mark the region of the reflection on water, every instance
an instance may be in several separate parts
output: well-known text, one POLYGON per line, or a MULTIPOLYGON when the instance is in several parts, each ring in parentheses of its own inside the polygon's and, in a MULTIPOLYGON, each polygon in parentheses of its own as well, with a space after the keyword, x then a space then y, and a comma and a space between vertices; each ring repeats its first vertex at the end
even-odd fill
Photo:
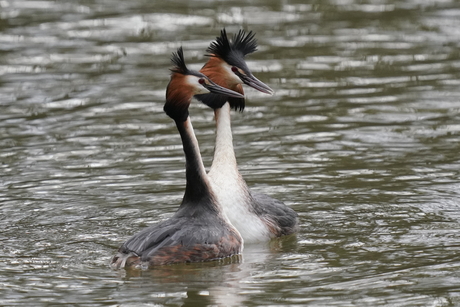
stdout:
MULTIPOLYGON (((456 1, 329 1, 306 3, 299 1, 193 2, 139 1, 88 1, 72 2, 5 0, 0 2, 0 181, 1 220, 0 305, 17 306, 43 305, 192 306, 222 305, 233 306, 289 305, 336 306, 452 306, 459 304, 459 181, 460 57, 459 50, 460 8, 456 1), (147 225, 167 218, 175 211, 184 191, 183 152, 173 122, 163 113, 164 93, 169 76, 170 53, 183 44, 188 62, 196 69, 205 61, 204 50, 224 25, 230 33, 242 27, 256 31, 260 50, 248 58, 250 69, 277 92, 272 98, 247 88, 247 109, 233 115, 234 140, 241 171, 252 189, 266 193, 291 205, 301 215, 301 231, 294 237, 280 239, 265 245, 247 245, 241 260, 158 268, 148 272, 111 271, 107 263, 121 242, 147 225)), ((214 141, 213 113, 196 103, 190 110, 206 166, 210 166, 214 141)))

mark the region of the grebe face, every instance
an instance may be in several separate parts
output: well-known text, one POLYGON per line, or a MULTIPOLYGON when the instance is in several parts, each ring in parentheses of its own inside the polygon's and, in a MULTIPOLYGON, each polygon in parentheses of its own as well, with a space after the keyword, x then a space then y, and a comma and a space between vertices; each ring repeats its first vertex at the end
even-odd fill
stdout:
POLYGON ((228 86, 231 87, 232 87, 238 84, 242 84, 244 83, 243 80, 232 70, 237 67, 229 65, 227 62, 223 61, 222 60, 221 66, 223 70, 225 77, 225 82, 226 80, 228 86))
POLYGON ((187 85, 191 87, 193 91, 193 95, 203 94, 207 94, 210 93, 210 89, 209 91, 204 85, 203 87, 203 83, 205 83, 204 79, 194 75, 188 75, 185 77, 185 81, 187 85))

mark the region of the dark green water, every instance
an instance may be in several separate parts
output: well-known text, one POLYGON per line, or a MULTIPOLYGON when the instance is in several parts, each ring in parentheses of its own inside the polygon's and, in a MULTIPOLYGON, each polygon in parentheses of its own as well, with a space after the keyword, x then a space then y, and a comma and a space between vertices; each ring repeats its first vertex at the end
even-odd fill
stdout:
MULTIPOLYGON (((0 0, 0 306, 453 306, 460 306, 460 5, 457 0, 433 1, 261 1, 48 1, 0 0), (183 152, 174 124, 162 111, 165 88, 169 80, 170 54, 182 44, 189 64, 198 69, 205 61, 204 50, 224 25, 231 34, 241 28, 256 31, 260 49, 247 60, 255 75, 277 91, 272 97, 247 89, 247 110, 233 115, 235 148, 242 173, 252 189, 279 198, 300 213, 302 229, 296 237, 259 245, 247 245, 241 262, 169 266, 138 274, 110 270, 108 262, 123 240, 151 223, 165 219, 176 210, 184 191, 183 152)), ((214 142, 213 111, 195 103, 190 111, 206 165, 210 165, 214 142)))

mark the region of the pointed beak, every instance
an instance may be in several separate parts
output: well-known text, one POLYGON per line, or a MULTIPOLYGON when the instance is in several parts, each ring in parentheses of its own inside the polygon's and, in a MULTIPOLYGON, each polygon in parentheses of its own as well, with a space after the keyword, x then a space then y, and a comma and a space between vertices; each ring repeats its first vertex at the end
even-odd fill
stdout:
POLYGON ((274 91, 267 85, 259 80, 249 72, 249 73, 245 74, 241 73, 238 69, 234 67, 232 70, 243 82, 245 84, 259 91, 267 94, 272 95, 274 94, 274 91))
POLYGON ((274 94, 274 92, 269 86, 262 82, 252 75, 248 76, 245 76, 245 77, 242 81, 247 85, 261 92, 272 95, 274 94))
POLYGON ((208 81, 207 83, 206 83, 201 84, 212 93, 213 93, 230 97, 239 98, 244 98, 244 95, 226 88, 220 86, 209 80, 208 81))

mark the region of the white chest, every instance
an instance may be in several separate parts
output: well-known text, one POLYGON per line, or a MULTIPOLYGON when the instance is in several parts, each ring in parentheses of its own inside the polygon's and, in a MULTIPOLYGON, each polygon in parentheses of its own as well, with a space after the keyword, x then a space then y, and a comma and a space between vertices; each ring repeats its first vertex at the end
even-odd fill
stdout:
POLYGON ((224 212, 232 224, 240 233, 243 238, 245 243, 250 243, 266 241, 271 238, 271 234, 267 226, 251 209, 251 200, 247 186, 237 171, 225 171, 221 169, 219 170, 212 170, 209 174, 212 187, 220 204, 223 208, 224 212))

